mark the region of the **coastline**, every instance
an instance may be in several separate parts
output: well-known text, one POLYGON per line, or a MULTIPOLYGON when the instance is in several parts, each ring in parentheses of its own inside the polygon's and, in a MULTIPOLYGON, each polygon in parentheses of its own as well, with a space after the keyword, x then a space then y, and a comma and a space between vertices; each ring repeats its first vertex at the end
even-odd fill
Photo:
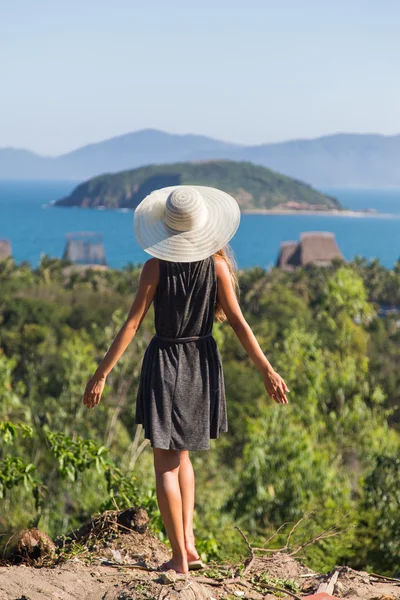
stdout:
POLYGON ((394 215, 382 213, 376 211, 362 211, 342 209, 342 210, 337 209, 323 210, 308 210, 286 209, 243 209, 242 214, 276 215, 300 215, 317 216, 362 217, 391 217, 394 215))
MULTIPOLYGON (((382 213, 376 210, 364 210, 336 209, 319 210, 283 209, 265 209, 257 208, 255 209, 241 209, 241 214, 291 216, 295 215, 304 216, 325 216, 342 217, 365 218, 396 218, 398 215, 387 213, 382 213)), ((42 205, 43 208, 55 207, 56 208, 61 208, 84 209, 102 211, 113 211, 127 213, 134 212, 135 208, 126 208, 100 206, 86 207, 78 205, 72 205, 68 206, 62 205, 57 205, 54 200, 42 205)))

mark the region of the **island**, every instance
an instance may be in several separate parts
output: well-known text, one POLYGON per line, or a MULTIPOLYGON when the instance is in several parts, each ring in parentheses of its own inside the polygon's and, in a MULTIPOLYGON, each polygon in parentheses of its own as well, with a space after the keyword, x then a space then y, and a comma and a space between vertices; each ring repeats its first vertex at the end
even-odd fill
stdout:
POLYGON ((323 194, 307 184, 264 167, 255 165, 249 162, 239 162, 228 160, 209 160, 201 161, 146 166, 113 174, 106 174, 95 177, 77 186, 69 196, 53 202, 54 206, 133 210, 153 190, 168 186, 181 185, 201 185, 219 188, 232 195, 238 202, 243 212, 264 212, 291 213, 308 211, 325 212, 333 211, 337 213, 343 210, 339 201, 331 196, 323 194))

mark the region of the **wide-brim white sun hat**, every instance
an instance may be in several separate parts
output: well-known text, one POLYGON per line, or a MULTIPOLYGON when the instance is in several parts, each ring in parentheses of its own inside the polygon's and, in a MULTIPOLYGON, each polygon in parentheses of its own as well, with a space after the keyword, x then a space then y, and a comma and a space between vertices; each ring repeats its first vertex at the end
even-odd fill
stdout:
POLYGON ((210 256, 226 245, 234 235, 240 223, 240 209, 236 200, 226 192, 212 187, 180 185, 167 187, 153 191, 140 202, 134 213, 134 230, 137 242, 145 252, 155 257, 169 261, 178 262, 189 262, 202 260, 210 256))

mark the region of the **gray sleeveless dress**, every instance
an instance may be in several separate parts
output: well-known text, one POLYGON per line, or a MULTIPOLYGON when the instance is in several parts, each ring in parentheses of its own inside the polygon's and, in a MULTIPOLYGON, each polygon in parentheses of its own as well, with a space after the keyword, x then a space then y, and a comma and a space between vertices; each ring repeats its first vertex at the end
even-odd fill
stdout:
POLYGON ((183 450, 210 450, 210 438, 219 438, 219 432, 228 432, 227 412, 222 361, 215 339, 211 336, 217 291, 217 283, 214 256, 202 260, 186 263, 159 260, 160 277, 154 300, 155 326, 156 332, 144 354, 136 402, 136 423, 143 425, 145 438, 150 439, 152 448, 183 450))

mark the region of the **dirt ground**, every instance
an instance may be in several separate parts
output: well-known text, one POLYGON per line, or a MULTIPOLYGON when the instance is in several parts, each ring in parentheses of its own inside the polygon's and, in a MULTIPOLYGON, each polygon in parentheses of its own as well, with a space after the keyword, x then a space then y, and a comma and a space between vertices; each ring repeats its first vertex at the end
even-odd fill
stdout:
MULTIPOLYGON (((86 535, 72 553, 73 547, 49 560, 40 560, 30 564, 11 564, 4 561, 0 569, 0 600, 147 600, 152 599, 161 600, 177 598, 228 599, 242 598, 271 600, 278 598, 303 598, 316 592, 321 583, 329 580, 332 574, 322 575, 314 572, 293 557, 278 552, 267 558, 256 556, 243 574, 244 565, 233 565, 211 562, 201 571, 191 571, 188 576, 176 576, 175 572, 162 573, 156 570, 159 564, 170 557, 169 549, 146 530, 142 532, 129 530, 125 527, 112 536, 106 536, 99 539, 86 535), (272 591, 271 586, 288 591, 284 594, 272 591)), ((350 600, 400 600, 400 582, 339 566, 339 575, 334 590, 334 596, 350 600)))

